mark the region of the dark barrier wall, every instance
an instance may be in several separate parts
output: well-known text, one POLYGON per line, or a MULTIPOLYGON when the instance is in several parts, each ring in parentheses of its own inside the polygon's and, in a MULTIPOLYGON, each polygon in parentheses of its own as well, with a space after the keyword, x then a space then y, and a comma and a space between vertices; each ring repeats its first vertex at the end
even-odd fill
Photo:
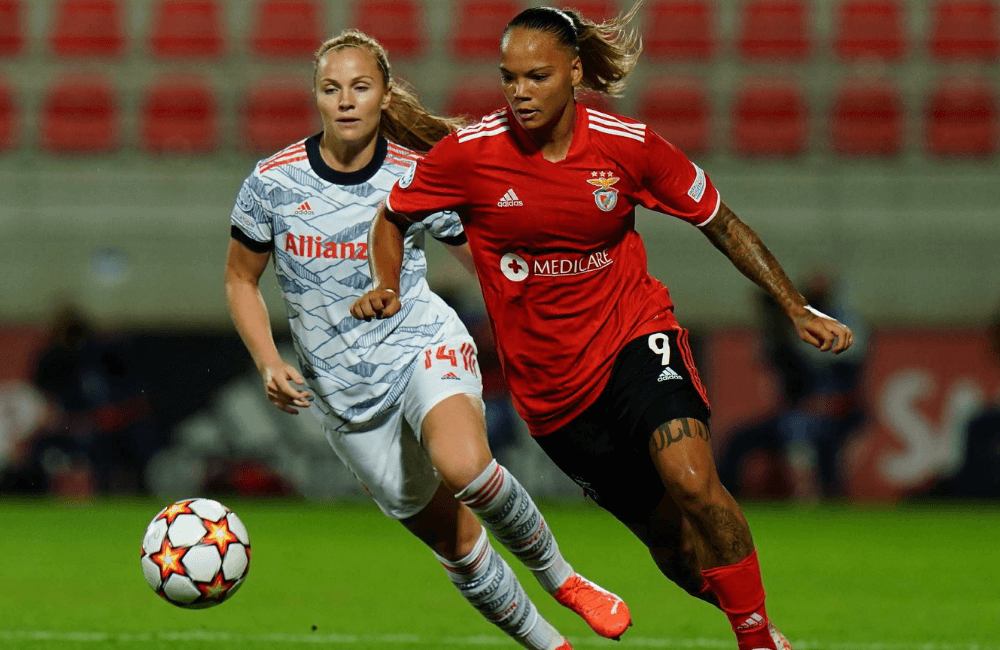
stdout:
MULTIPOLYGON (((41 328, 0 328, 4 362, 0 368, 0 470, 5 491, 35 492, 47 490, 71 494, 144 490, 175 494, 203 491, 357 497, 361 491, 329 449, 311 415, 287 416, 268 406, 248 356, 235 333, 145 332, 94 335, 96 344, 76 392, 60 397, 32 382, 50 336, 41 328)), ((823 386, 813 395, 785 388, 756 329, 716 330, 703 337, 699 358, 713 406, 712 424, 720 471, 729 488, 744 496, 811 499, 841 496, 856 500, 894 501, 915 495, 1000 496, 1000 429, 996 403, 1000 394, 1000 369, 984 329, 876 329, 846 391, 823 386)), ((551 476, 533 488, 542 494, 567 493, 551 476)), ((532 442, 522 441, 506 453, 530 457, 540 453, 532 442)), ((73 372, 63 359, 63 380, 73 372)))

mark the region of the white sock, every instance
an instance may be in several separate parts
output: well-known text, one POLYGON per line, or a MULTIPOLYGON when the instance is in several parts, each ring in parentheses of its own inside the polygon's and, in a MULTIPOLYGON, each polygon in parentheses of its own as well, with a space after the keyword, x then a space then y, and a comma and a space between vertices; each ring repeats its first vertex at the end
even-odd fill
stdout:
POLYGON ((512 570, 489 543, 486 531, 482 530, 481 535, 472 551, 466 556, 455 561, 451 561, 434 554, 447 570, 450 578, 465 598, 489 621, 498 627, 524 647, 533 650, 553 650, 561 644, 562 637, 539 613, 527 596, 512 570))
POLYGON ((555 539, 536 505, 523 487, 510 472, 493 460, 483 472, 455 496, 471 509, 496 538, 531 570, 544 589, 553 594, 575 572, 561 554, 555 539))

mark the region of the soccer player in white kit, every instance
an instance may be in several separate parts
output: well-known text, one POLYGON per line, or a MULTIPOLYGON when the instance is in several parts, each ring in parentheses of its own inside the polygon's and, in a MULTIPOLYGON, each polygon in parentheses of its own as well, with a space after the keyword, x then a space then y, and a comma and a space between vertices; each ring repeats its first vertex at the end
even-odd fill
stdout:
POLYGON ((622 600, 576 574, 563 557, 541 513, 516 479, 493 459, 487 443, 475 344, 456 314, 426 285, 423 243, 427 233, 441 241, 470 271, 474 269, 460 219, 452 212, 437 213, 407 232, 399 293, 407 306, 390 319, 370 323, 350 316, 351 304, 371 287, 366 240, 371 221, 395 182, 408 183, 420 154, 458 126, 456 122, 431 115, 391 75, 386 52, 374 39, 353 29, 323 43, 315 56, 314 89, 324 131, 259 162, 241 187, 232 216, 225 285, 230 314, 263 379, 269 401, 290 414, 307 407, 320 419, 330 444, 387 516, 399 521, 433 550, 455 585, 478 611, 524 647, 540 650, 567 650, 571 644, 540 616, 509 567, 490 544, 481 523, 532 571, 543 587, 604 637, 619 638, 632 621, 622 600), (258 282, 273 254, 301 372, 281 358, 274 343, 258 282))

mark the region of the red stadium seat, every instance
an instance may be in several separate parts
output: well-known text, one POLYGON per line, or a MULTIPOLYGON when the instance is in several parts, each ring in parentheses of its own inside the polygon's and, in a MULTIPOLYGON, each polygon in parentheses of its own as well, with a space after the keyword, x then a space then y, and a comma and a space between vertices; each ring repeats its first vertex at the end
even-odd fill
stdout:
POLYGON ((617 0, 566 0, 562 2, 553 2, 552 5, 560 8, 567 7, 575 9, 579 12, 587 19, 597 23, 604 22, 617 16, 621 10, 621 3, 617 0))
POLYGON ((101 153, 115 150, 120 146, 121 129, 118 98, 116 91, 106 79, 98 77, 87 78, 75 75, 56 82, 46 93, 40 118, 40 143, 43 149, 59 153, 101 153))
POLYGON ((126 41, 123 29, 122 10, 120 4, 115 0, 63 0, 54 6, 53 26, 50 32, 50 46, 55 55, 67 58, 96 57, 118 57, 124 52, 126 41))
POLYGON ((256 153, 271 153, 276 152, 299 140, 314 134, 322 130, 313 94, 298 84, 293 84, 280 80, 259 82, 244 98, 241 114, 241 126, 239 137, 245 148, 256 153))
POLYGON ((312 0, 264 0, 256 4, 250 38, 250 47, 252 52, 259 57, 271 59, 284 59, 311 60, 320 43, 330 36, 326 31, 325 15, 322 3, 312 0))
POLYGON ((477 121, 482 117, 494 111, 508 106, 500 84, 499 79, 485 81, 481 78, 467 78, 460 80, 451 90, 446 98, 444 113, 449 116, 464 117, 471 121, 477 121))
POLYGON ((853 80, 845 83, 835 94, 829 120, 831 144, 834 151, 847 156, 890 156, 900 153, 904 128, 904 111, 902 99, 898 91, 892 84, 882 80, 853 80))
POLYGON ((18 0, 0 0, 0 57, 12 57, 21 53, 25 43, 25 33, 24 14, 22 3, 18 0))
POLYGON ((801 88, 793 81, 786 79, 762 79, 744 83, 737 93, 732 108, 732 141, 734 150, 742 155, 784 157, 797 155, 805 150, 807 139, 807 104, 801 88))
POLYGON ((157 153, 207 153, 216 149, 219 141, 218 109, 215 92, 206 82, 195 79, 175 78, 158 81, 146 91, 141 110, 140 141, 145 150, 157 153))
POLYGON ((354 5, 354 19, 352 24, 362 31, 376 38, 388 51, 390 60, 417 58, 423 54, 426 47, 427 39, 425 32, 425 13, 423 5, 415 0, 357 0, 354 5))
POLYGON ((451 32, 451 51, 454 57, 460 61, 497 61, 499 54, 500 37, 507 23, 525 8, 523 4, 516 0, 456 0, 454 11, 455 16, 451 32))
POLYGON ((20 128, 18 116, 18 109, 13 88, 7 85, 4 79, 0 76, 0 152, 16 148, 20 128))
POLYGON ((657 79, 653 85, 642 92, 639 99, 638 118, 646 123, 648 127, 689 155, 705 154, 711 147, 711 106, 707 92, 702 82, 695 78, 657 79))
POLYGON ((744 6, 742 12, 738 48, 742 57, 747 60, 799 61, 807 59, 810 53, 810 39, 809 16, 807 4, 800 0, 749 0, 744 6))
POLYGON ((834 39, 834 48, 840 59, 847 61, 870 60, 880 60, 895 61, 901 59, 906 51, 906 32, 904 7, 899 0, 846 0, 838 5, 836 12, 836 23, 834 39))
POLYGON ((925 138, 928 151, 939 156, 983 157, 997 153, 1000 136, 1000 112, 998 106, 996 89, 985 79, 967 78, 944 80, 929 96, 925 111, 925 138))
POLYGON ((935 3, 931 11, 931 25, 929 41, 929 48, 933 57, 940 60, 973 60, 994 61, 1000 56, 1000 28, 998 28, 998 10, 996 2, 985 0, 943 0, 935 3))
POLYGON ((643 40, 645 52, 655 59, 697 60, 708 60, 713 57, 716 47, 716 20, 714 4, 709 0, 662 0, 649 5, 646 11, 643 40))
POLYGON ((150 44, 153 55, 162 59, 194 58, 199 59, 215 59, 221 56, 224 50, 223 19, 220 7, 214 0, 160 0, 153 9, 152 29, 150 44))

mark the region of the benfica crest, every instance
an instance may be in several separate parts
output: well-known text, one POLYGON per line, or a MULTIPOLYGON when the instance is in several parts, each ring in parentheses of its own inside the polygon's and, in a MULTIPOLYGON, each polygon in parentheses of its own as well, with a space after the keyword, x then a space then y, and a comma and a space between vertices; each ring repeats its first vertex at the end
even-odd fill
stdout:
POLYGON ((612 175, 612 172, 592 172, 593 178, 587 179, 587 182, 599 188, 593 192, 596 205, 603 211, 610 211, 616 206, 618 190, 611 187, 621 179, 612 175))

